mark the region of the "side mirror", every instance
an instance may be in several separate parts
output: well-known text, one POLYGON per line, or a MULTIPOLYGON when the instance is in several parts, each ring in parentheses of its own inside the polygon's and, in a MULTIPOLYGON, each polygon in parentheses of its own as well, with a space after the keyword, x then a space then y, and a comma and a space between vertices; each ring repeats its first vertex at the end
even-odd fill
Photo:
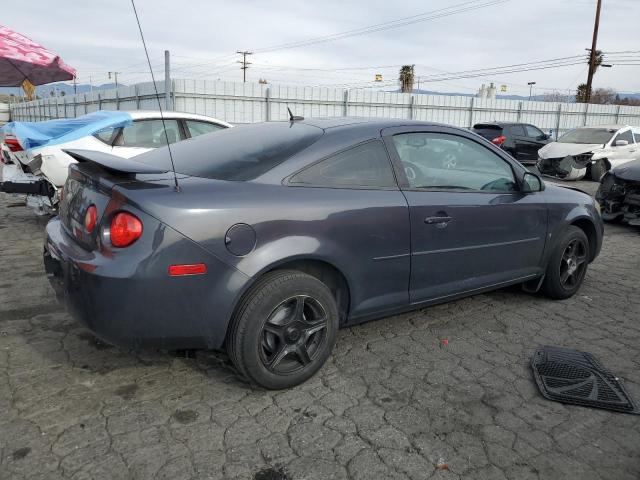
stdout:
POLYGON ((529 193, 543 191, 545 187, 544 183, 541 178, 537 175, 531 172, 525 172, 522 178, 522 186, 521 191, 524 193, 529 193))
POLYGON ((627 146, 629 142, 626 140, 622 140, 620 139, 615 141, 614 146, 618 147, 623 146, 627 146))

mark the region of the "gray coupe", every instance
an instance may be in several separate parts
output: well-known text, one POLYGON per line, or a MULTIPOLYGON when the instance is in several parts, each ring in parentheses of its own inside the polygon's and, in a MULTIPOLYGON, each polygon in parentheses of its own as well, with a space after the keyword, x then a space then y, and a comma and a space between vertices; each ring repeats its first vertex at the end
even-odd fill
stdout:
POLYGON ((338 328, 514 284, 559 300, 572 296, 580 288, 589 264, 600 252, 603 230, 598 204, 585 193, 544 182, 496 146, 470 131, 445 125, 400 120, 332 119, 299 119, 242 126, 180 142, 128 160, 97 152, 68 151, 79 163, 71 166, 58 216, 47 223, 44 262, 53 286, 75 317, 104 341, 129 347, 194 348, 226 349, 238 370, 250 380, 267 388, 285 388, 303 382, 315 373, 330 355, 338 328))

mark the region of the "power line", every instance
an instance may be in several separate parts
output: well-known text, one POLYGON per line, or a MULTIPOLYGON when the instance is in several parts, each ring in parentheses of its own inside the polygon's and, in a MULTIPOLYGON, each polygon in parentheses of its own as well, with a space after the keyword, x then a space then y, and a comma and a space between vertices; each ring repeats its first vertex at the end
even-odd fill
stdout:
POLYGON ((510 0, 491 0, 482 2, 482 0, 472 0, 448 7, 381 23, 342 32, 311 38, 304 40, 276 45, 270 47, 266 47, 254 50, 255 53, 264 53, 293 48, 297 48, 344 39, 356 36, 369 34, 385 30, 391 29, 453 15, 508 2, 510 0))

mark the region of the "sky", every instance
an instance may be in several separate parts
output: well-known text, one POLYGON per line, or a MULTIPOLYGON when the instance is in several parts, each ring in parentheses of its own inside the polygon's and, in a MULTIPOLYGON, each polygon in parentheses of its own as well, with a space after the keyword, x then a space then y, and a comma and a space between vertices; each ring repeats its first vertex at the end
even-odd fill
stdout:
MULTIPOLYGON (((223 1, 201 0, 135 0, 153 66, 158 76, 162 76, 164 49, 171 51, 172 78, 243 80, 237 50, 254 51, 247 74, 248 82, 265 78, 271 83, 306 85, 376 86, 373 80, 376 73, 382 74, 385 85, 394 83, 401 64, 415 64, 415 74, 423 78, 434 74, 510 65, 584 54, 591 43, 596 0, 503 0, 500 4, 400 27, 309 46, 261 52, 264 48, 355 29, 457 5, 466 0, 343 1, 245 0, 223 1)), ((54 3, 36 0, 21 3, 19 8, 5 9, 2 20, 4 24, 53 50, 77 70, 78 83, 109 83, 108 71, 119 71, 118 81, 127 84, 151 80, 130 0, 66 0, 54 3)), ((535 81, 534 95, 552 91, 565 93, 586 81, 587 66, 583 64, 543 70, 440 82, 421 81, 420 89, 468 93, 476 91, 482 83, 506 84, 508 94, 529 94, 528 82, 535 81)), ((606 52, 635 51, 630 56, 640 59, 640 0, 603 0, 598 48, 606 52)), ((594 87, 609 87, 621 92, 640 92, 640 65, 615 65, 611 68, 599 68, 594 81, 594 87)))

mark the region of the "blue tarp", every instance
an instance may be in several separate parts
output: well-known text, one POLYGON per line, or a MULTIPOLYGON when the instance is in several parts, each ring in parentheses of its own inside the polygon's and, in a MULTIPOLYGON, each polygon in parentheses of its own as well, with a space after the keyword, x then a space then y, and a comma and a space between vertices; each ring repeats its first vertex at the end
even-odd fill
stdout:
POLYGON ((10 122, 0 129, 6 134, 14 135, 25 150, 40 147, 64 143, 94 134, 107 128, 116 128, 130 125, 132 121, 131 115, 125 112, 100 110, 76 118, 52 120, 39 122, 10 122))

